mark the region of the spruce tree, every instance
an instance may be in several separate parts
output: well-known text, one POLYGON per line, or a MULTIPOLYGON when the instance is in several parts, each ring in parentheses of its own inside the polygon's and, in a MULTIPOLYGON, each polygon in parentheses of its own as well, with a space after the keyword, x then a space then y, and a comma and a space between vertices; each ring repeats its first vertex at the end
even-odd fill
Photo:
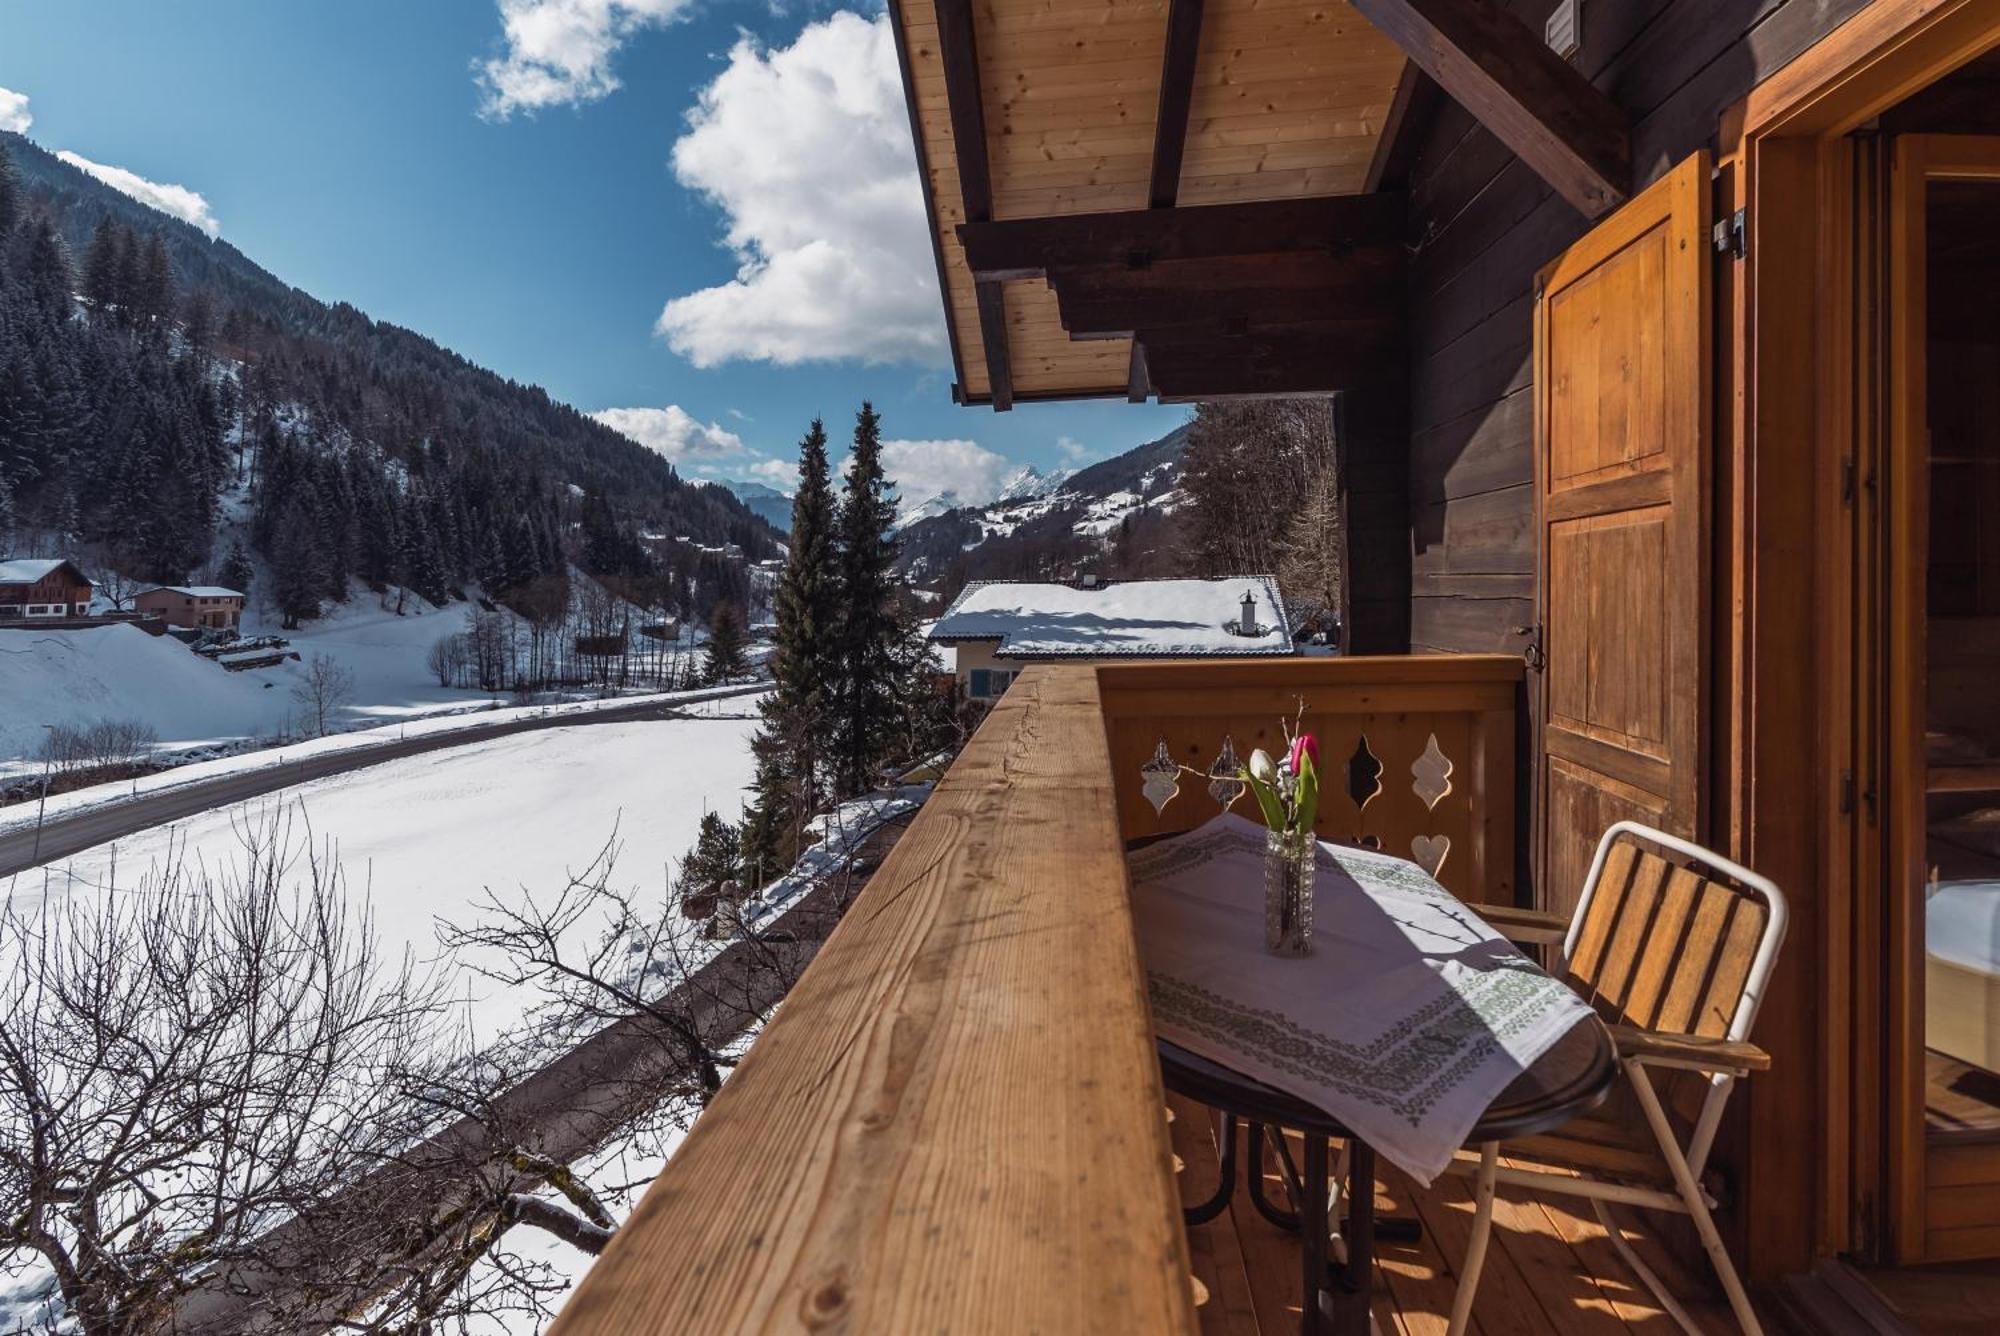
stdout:
POLYGON ((22 214, 20 185, 18 173, 4 145, 0 145, 0 240, 4 240, 11 232, 22 214))
POLYGON ((726 601, 718 605, 711 619, 703 670, 704 682, 709 685, 721 684, 744 675, 748 668, 745 651, 746 633, 741 614, 734 603, 726 601))
POLYGON ((162 336, 170 324, 175 310, 176 300, 169 262, 160 236, 156 233, 149 238, 138 271, 138 289, 134 303, 145 323, 162 336))
POLYGON ((766 731, 783 753, 793 811, 786 813, 786 828, 794 828, 815 809, 824 793, 823 731, 838 690, 840 659, 835 641, 839 620, 839 596, 834 527, 836 515, 823 423, 815 418, 801 444, 798 488, 794 498, 789 552, 774 601, 775 629, 771 668, 774 688, 765 703, 766 731))
POLYGON ((250 559, 240 540, 236 540, 232 545, 217 573, 217 579, 224 586, 246 595, 250 592, 254 575, 254 569, 250 559))
POLYGON ((749 804, 739 831, 740 875, 751 890, 760 890, 791 867, 797 856, 796 833, 792 825, 793 804, 783 750, 767 729, 751 741, 755 764, 749 804))
POLYGON ((683 895, 713 892, 724 882, 737 879, 739 870, 738 834, 735 828, 714 811, 705 812, 699 825, 696 844, 682 861, 677 889, 683 895))
POLYGON ((865 401, 856 419, 853 451, 838 517, 840 619, 836 635, 840 660, 840 693, 834 713, 833 766, 837 793, 845 798, 868 790, 889 752, 897 729, 894 651, 900 635, 895 612, 895 497, 881 465, 880 418, 865 401))

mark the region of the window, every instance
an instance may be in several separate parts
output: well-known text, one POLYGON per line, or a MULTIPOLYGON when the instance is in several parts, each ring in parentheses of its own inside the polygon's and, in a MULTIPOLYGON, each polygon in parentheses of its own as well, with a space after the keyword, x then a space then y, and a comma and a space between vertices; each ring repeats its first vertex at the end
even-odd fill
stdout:
POLYGON ((968 694, 974 699, 985 699, 991 696, 991 680, 994 675, 989 669, 975 669, 970 671, 968 694))

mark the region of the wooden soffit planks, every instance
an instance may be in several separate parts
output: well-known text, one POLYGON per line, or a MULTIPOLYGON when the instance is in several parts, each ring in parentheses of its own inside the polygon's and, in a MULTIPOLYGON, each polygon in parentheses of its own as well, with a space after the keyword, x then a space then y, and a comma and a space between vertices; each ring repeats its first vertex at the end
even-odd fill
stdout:
MULTIPOLYGON (((1403 53, 1346 3, 1265 3, 1237 0, 895 0, 892 6, 935 241, 961 403, 990 403, 1144 392, 1144 367, 1127 332, 1068 327, 1103 324, 1098 314, 1065 317, 1063 302, 1045 275, 978 278, 970 269, 957 233, 960 225, 1145 210, 1154 204, 1215 205, 1357 194, 1379 167, 1381 134, 1407 83, 1403 53), (940 6, 958 3, 968 16, 978 84, 976 140, 951 90, 967 81, 953 12, 939 25, 940 6), (983 163, 966 161, 983 145, 983 163)), ((1174 302, 1169 269, 1142 284, 1155 304, 1174 302)), ((1094 279, 1085 306, 1110 298, 1094 279)), ((1187 359, 1173 350, 1163 364, 1179 366, 1187 359)))
MULTIPOLYGON (((959 401, 1006 407, 1021 399, 1164 392, 1154 368, 1209 366, 1216 386, 1276 380, 1266 346, 1230 339, 1298 332, 1314 347, 1336 328, 1323 319, 1301 327, 1299 309, 1321 291, 1350 325, 1376 311, 1356 294, 1360 269, 1303 275, 1297 260, 1278 265, 1144 264, 1145 278, 1073 273, 1058 263, 968 265, 959 228, 1154 212, 1176 227, 1192 209, 1372 195, 1401 187, 1418 123, 1442 92, 1461 103, 1588 217, 1616 207, 1629 189, 1629 135, 1621 109, 1493 0, 891 0, 950 325, 959 401), (1150 358, 1139 334, 1173 330, 1174 348, 1150 358), (1216 341, 1205 364, 1192 354, 1205 315, 1216 341)), ((1369 358, 1346 354, 1336 365, 1368 365, 1369 358)), ((1266 253, 1253 240, 1237 260, 1266 253)))

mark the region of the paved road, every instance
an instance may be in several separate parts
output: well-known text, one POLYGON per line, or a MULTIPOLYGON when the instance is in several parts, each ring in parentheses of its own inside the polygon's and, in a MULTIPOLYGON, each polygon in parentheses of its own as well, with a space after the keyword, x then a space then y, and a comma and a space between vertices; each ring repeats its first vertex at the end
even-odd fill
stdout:
MULTIPOLYGON (((0 879, 134 832, 318 778, 348 772, 390 760, 524 732, 551 728, 670 718, 680 714, 679 705, 694 703, 648 700, 598 710, 522 718, 433 733, 252 768, 127 799, 48 821, 40 828, 39 855, 33 826, 0 837, 0 879)), ((768 683, 714 692, 704 700, 749 695, 768 690, 768 683)))

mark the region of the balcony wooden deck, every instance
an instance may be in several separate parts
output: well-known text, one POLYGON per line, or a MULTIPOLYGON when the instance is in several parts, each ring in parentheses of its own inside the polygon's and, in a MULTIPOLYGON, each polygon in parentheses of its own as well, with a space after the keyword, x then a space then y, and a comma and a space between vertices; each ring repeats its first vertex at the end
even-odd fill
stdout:
MULTIPOLYGON (((1616 1336, 1631 1331, 1676 1336, 1680 1329, 1629 1271, 1584 1203, 1503 1190, 1496 1208, 1496 1227, 1474 1313, 1474 1331, 1489 1336, 1616 1336)), ((1193 1270, 1207 1296, 1197 1312, 1202 1336, 1289 1336, 1299 1329, 1298 1239, 1258 1217, 1240 1184, 1236 1203, 1215 1220, 1188 1231, 1193 1270)), ((1385 1165, 1386 1182, 1378 1193, 1377 1212, 1421 1219, 1425 1237, 1416 1244, 1377 1243, 1375 1318, 1381 1336, 1443 1336, 1455 1292, 1454 1269, 1463 1252, 1473 1213, 1469 1184, 1452 1176, 1423 1191, 1385 1165)), ((1217 1171, 1213 1121, 1202 1107, 1170 1095, 1172 1145, 1182 1167, 1183 1198, 1198 1199, 1214 1188, 1217 1171)), ((1637 1233, 1629 1236, 1642 1257, 1672 1283, 1706 1333, 1720 1336, 1735 1331, 1726 1303, 1699 1301, 1714 1287, 1637 1233)), ((1272 1167, 1268 1191, 1282 1201, 1282 1184, 1272 1167)))
MULTIPOLYGON (((1219 811, 1220 796, 1172 763, 1204 771, 1278 742, 1279 721, 1298 712, 1347 781, 1320 805, 1320 833, 1419 858, 1455 894, 1489 903, 1515 899, 1514 743, 1522 661, 1493 656, 1033 667, 1000 701, 558 1319, 551 1336, 690 1330, 1274 1332, 1296 1330, 1297 1242, 1257 1222, 1184 1231, 1126 876, 1126 842, 1196 826, 1219 811), (1197 1311, 1191 1272, 1211 1295, 1197 1311)), ((1477 1310, 1482 1332, 1506 1334, 1664 1328, 1595 1226, 1556 1207, 1507 1205, 1477 1310)), ((1436 1250, 1457 1257, 1470 1222, 1464 1190, 1452 1185, 1413 1200, 1434 1241, 1380 1254, 1384 1332, 1443 1331, 1454 1285, 1436 1250)), ((1214 1168, 1197 1111, 1175 1122, 1179 1156, 1212 1191, 1214 1168)))

